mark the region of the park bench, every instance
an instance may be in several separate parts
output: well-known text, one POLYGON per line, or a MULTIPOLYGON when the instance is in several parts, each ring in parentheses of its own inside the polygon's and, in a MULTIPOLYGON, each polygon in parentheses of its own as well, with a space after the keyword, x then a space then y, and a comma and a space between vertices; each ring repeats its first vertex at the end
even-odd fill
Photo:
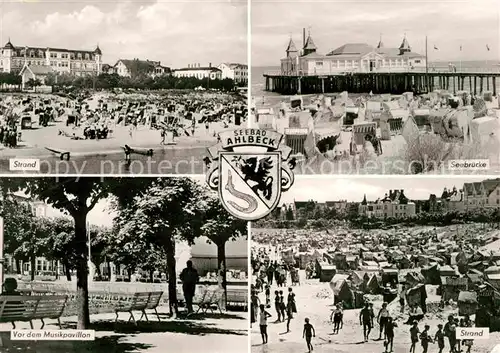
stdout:
POLYGON ((239 306, 243 307, 244 310, 247 310, 248 304, 248 295, 247 291, 235 289, 227 289, 227 306, 231 305, 235 306, 239 306))
POLYGON ((33 320, 40 319, 42 323, 42 330, 45 324, 44 319, 57 319, 60 329, 61 327, 60 317, 62 316, 67 300, 67 296, 59 295, 25 296, 19 295, 17 296, 0 296, 0 323, 11 322, 15 330, 15 322, 29 322, 32 330, 33 328, 33 320))
POLYGON ((204 313, 206 313, 209 309, 213 314, 213 308, 216 307, 222 315, 222 311, 220 306, 220 302, 222 298, 223 294, 223 290, 213 290, 207 289, 200 303, 197 303, 198 307, 197 314, 200 310, 204 313))
POLYGON ((126 312, 130 314, 129 320, 127 322, 133 321, 137 326, 137 322, 133 314, 133 311, 140 311, 142 314, 138 321, 140 321, 144 316, 148 322, 149 321, 145 310, 154 310, 159 322, 161 321, 157 310, 163 292, 136 292, 130 299, 119 304, 115 311, 116 317, 115 322, 117 322, 119 317, 119 312, 126 312))

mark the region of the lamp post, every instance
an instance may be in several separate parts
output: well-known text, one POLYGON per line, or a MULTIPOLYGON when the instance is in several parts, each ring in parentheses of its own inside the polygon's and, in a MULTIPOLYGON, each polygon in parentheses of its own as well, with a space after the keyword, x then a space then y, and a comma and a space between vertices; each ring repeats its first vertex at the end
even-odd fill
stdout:
POLYGON ((5 269, 4 262, 5 264, 4 255, 4 224, 3 217, 0 217, 0 291, 1 293, 3 289, 4 277, 4 267, 5 269))

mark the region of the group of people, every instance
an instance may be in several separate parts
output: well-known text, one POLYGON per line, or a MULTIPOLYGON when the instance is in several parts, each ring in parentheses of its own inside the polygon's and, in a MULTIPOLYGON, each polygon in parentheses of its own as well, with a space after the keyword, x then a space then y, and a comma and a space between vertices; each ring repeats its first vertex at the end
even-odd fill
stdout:
POLYGON ((181 134, 193 135, 197 124, 205 124, 208 132, 210 123, 217 122, 224 122, 226 127, 232 124, 238 125, 242 124, 246 113, 246 103, 241 97, 220 93, 191 93, 166 95, 154 94, 132 94, 114 95, 110 93, 101 93, 96 95, 82 93, 77 95, 23 96, 0 97, 0 124, 3 128, 0 143, 10 147, 17 147, 16 138, 14 132, 23 128, 30 128, 34 123, 41 127, 46 127, 51 122, 63 122, 68 127, 72 127, 71 131, 59 131, 59 135, 67 136, 73 139, 105 139, 116 125, 132 126, 136 128, 140 125, 161 131, 161 144, 165 144, 166 131, 175 131, 174 137, 181 134))

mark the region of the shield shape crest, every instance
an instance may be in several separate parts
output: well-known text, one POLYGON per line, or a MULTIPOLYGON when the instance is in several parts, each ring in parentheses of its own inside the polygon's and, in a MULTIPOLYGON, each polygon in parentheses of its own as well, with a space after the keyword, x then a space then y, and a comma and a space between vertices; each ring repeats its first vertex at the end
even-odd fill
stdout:
POLYGON ((222 203, 228 212, 234 216, 246 220, 256 220, 266 216, 278 205, 281 195, 281 152, 251 153, 225 152, 221 151, 219 154, 219 193, 222 203))

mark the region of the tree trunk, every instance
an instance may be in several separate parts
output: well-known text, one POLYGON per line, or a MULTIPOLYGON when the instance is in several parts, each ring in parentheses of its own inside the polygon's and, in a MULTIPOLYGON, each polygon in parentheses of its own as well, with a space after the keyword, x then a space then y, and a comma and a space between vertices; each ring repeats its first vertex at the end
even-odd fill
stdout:
POLYGON ((228 307, 227 306, 227 278, 226 273, 227 269, 226 265, 226 261, 225 246, 226 242, 224 240, 224 242, 216 244, 217 246, 217 252, 218 266, 219 272, 223 267, 222 276, 222 286, 224 290, 224 308, 228 307))
POLYGON ((66 277, 67 281, 71 281, 72 280, 71 275, 71 273, 68 261, 66 259, 63 263, 64 270, 66 277))
POLYGON ((178 314, 178 307, 176 286, 177 284, 176 268, 175 267, 176 263, 175 256, 175 243, 171 236, 164 241, 164 245, 166 253, 168 282, 168 292, 169 298, 170 314, 172 315, 174 314, 173 309, 176 315, 178 314))
POLYGON ((16 258, 15 260, 16 268, 16 274, 20 275, 21 273, 22 275, 21 262, 20 260, 16 258))
POLYGON ((111 268, 111 264, 108 260, 107 264, 108 272, 108 281, 111 281, 111 275, 112 277, 111 268))
POLYGON ((127 268, 127 273, 128 281, 131 282, 132 269, 131 268, 127 268))
POLYGON ((33 281, 35 280, 36 264, 36 259, 35 255, 33 255, 30 257, 31 269, 31 281, 33 281))
POLYGON ((87 235, 86 222, 87 212, 80 211, 75 217, 75 238, 78 248, 76 249, 78 258, 76 266, 77 276, 77 314, 78 318, 77 323, 77 329, 88 329, 90 322, 88 296, 88 273, 89 271, 87 261, 87 235))
POLYGON ((154 270, 150 270, 149 272, 150 282, 153 283, 154 283, 154 270))

